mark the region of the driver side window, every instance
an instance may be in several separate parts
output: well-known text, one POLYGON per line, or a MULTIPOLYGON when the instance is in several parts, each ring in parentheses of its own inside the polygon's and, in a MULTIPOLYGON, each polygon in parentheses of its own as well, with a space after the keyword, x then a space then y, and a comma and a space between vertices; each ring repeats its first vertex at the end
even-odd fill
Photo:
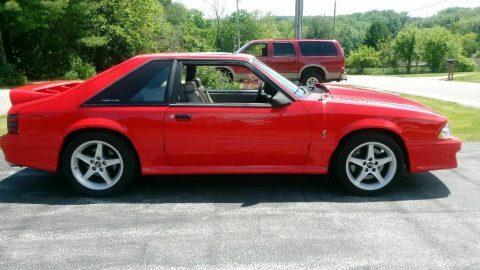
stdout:
POLYGON ((178 93, 178 103, 199 104, 240 104, 270 104, 274 95, 284 95, 276 87, 258 77, 257 75, 248 68, 242 65, 230 65, 226 66, 220 65, 194 64, 182 64, 182 78, 178 93))

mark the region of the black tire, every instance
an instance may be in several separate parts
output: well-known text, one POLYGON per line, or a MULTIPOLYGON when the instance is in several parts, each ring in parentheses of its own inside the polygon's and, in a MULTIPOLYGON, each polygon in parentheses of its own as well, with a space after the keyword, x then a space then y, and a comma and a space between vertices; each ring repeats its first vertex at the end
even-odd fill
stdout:
MULTIPOLYGON (((124 139, 117 135, 109 133, 97 132, 91 132, 87 133, 82 133, 74 137, 66 145, 62 157, 62 171, 64 176, 74 189, 82 194, 95 197, 108 196, 118 192, 126 187, 130 183, 132 182, 136 175, 138 165, 134 151, 128 143, 124 141, 124 139), (74 169, 71 165, 72 156, 74 153, 80 146, 93 141, 99 141, 106 144, 106 147, 112 146, 120 155, 123 162, 123 167, 118 179, 115 184, 107 188, 98 190, 89 188, 79 182, 76 178, 73 171, 74 169)), ((90 168, 90 165, 84 165, 84 167, 90 168)), ((99 174, 95 174, 94 178, 100 175, 99 174)), ((107 170, 105 166, 105 173, 107 170)), ((111 150, 109 153, 113 153, 111 150)))
MULTIPOLYGON (((396 184, 402 176, 405 170, 404 154, 402 149, 393 138, 382 133, 368 132, 362 132, 350 137, 337 151, 332 163, 333 174, 341 186, 348 192, 354 195, 365 196, 376 196, 388 190, 396 184), (396 164, 396 169, 391 168, 391 173, 394 174, 393 178, 384 186, 377 189, 370 190, 361 188, 352 182, 355 180, 350 180, 349 175, 353 176, 351 168, 359 172, 357 176, 361 173, 362 170, 370 170, 367 177, 371 177, 373 179, 366 179, 374 184, 375 184, 376 178, 371 171, 377 169, 379 173, 386 172, 393 163, 391 163, 382 167, 367 168, 368 165, 372 165, 371 162, 363 167, 350 163, 349 168, 350 172, 347 174, 347 160, 350 154, 359 147, 368 147, 369 146, 361 146, 371 142, 380 144, 389 148, 393 153, 396 164)), ((361 148, 354 153, 362 154, 361 150, 365 151, 365 148, 361 148)), ((386 154, 387 152, 380 149, 386 154)))
POLYGON ((306 86, 309 79, 311 78, 315 78, 317 79, 319 83, 324 82, 325 82, 325 79, 323 75, 320 71, 311 69, 312 70, 308 70, 302 73, 300 80, 301 85, 302 85, 306 86))

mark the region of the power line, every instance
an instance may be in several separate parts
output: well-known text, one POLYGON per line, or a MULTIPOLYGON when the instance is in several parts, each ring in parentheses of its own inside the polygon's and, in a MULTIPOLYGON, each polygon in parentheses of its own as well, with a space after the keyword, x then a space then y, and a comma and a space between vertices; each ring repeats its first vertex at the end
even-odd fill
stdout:
POLYGON ((450 0, 441 0, 443 1, 439 1, 425 6, 408 11, 411 12, 417 11, 431 7, 448 1, 450 0))

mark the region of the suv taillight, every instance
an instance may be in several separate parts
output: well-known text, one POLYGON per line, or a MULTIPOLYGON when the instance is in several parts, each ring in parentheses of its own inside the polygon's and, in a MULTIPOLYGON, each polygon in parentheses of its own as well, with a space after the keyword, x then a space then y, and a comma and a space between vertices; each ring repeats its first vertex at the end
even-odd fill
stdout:
POLYGON ((12 115, 8 115, 7 120, 7 129, 9 134, 18 134, 18 115, 16 114, 10 114, 12 115))

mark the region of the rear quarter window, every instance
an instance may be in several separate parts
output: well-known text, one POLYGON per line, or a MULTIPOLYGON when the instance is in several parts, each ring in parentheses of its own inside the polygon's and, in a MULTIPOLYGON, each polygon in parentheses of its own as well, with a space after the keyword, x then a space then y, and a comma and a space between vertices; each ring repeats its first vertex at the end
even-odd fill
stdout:
POLYGON ((114 83, 89 100, 86 104, 91 105, 148 105, 165 104, 166 96, 173 61, 153 61, 142 66, 114 83))
POLYGON ((322 42, 310 41, 307 41, 303 42, 299 42, 299 46, 301 51, 302 56, 337 56, 338 54, 337 49, 334 43, 332 42, 322 42))

